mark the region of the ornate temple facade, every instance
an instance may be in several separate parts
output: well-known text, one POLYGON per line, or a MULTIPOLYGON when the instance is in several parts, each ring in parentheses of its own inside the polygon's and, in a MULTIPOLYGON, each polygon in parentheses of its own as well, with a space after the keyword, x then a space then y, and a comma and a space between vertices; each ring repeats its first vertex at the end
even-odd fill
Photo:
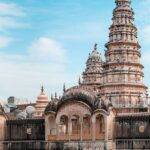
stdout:
POLYGON ((141 56, 140 45, 138 42, 137 33, 137 29, 134 23, 134 13, 131 7, 131 0, 116 0, 116 7, 113 11, 112 24, 109 29, 109 40, 106 44, 105 56, 106 60, 102 60, 101 54, 97 51, 97 44, 95 44, 93 50, 89 55, 86 63, 86 67, 81 80, 79 80, 79 85, 68 89, 64 86, 62 97, 51 97, 51 100, 45 95, 43 86, 41 89, 41 93, 38 97, 35 106, 34 104, 35 110, 31 109, 31 107, 22 112, 17 113, 17 111, 9 113, 6 113, 1 106, 0 119, 1 132, 0 139, 4 142, 0 142, 0 149, 17 150, 31 149, 40 150, 111 150, 150 149, 150 108, 148 102, 148 97, 147 88, 143 82, 144 75, 143 72, 143 66, 140 61, 141 56))

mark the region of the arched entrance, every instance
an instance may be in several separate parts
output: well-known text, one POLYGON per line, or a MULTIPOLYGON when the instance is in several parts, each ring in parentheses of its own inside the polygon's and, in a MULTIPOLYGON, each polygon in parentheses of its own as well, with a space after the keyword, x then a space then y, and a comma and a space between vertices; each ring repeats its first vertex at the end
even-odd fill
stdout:
POLYGON ((99 140, 104 140, 105 138, 105 125, 104 116, 100 114, 99 113, 96 117, 96 130, 95 128, 96 132, 96 139, 99 140))
POLYGON ((90 116, 89 115, 85 115, 84 117, 83 115, 83 133, 86 134, 90 134, 91 130, 91 126, 90 123, 91 125, 90 120, 90 116))
POLYGON ((55 117, 53 116, 51 116, 48 118, 49 130, 50 135, 56 135, 56 124, 55 117))
POLYGON ((80 139, 81 129, 80 119, 78 115, 75 115, 71 116, 71 120, 70 118, 71 122, 71 134, 70 139, 73 140, 79 140, 80 139))
POLYGON ((82 129, 82 140, 91 140, 92 139, 91 134, 91 116, 89 115, 85 115, 83 116, 82 129))
POLYGON ((59 130, 59 135, 62 134, 60 135, 64 134, 68 134, 68 117, 64 115, 63 114, 60 118, 60 121, 58 127, 59 125, 58 132, 59 130))
POLYGON ((79 116, 75 115, 74 114, 71 118, 72 130, 72 134, 80 134, 80 127, 79 116))

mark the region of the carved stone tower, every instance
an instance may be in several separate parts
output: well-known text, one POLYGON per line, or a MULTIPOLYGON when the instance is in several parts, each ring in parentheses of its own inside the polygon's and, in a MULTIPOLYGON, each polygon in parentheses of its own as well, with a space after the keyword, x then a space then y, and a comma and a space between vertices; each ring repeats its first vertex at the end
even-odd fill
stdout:
POLYGON ((35 118, 39 118, 43 117, 44 113, 44 111, 49 102, 48 99, 49 98, 45 95, 43 85, 41 88, 41 94, 37 97, 36 106, 35 107, 36 111, 34 116, 35 118))
MULTIPOLYGON (((100 88, 100 95, 104 95, 110 99, 114 107, 121 111, 119 108, 125 108, 129 110, 138 111, 142 108, 146 111, 147 95, 147 88, 144 84, 143 81, 144 75, 142 71, 143 67, 143 66, 140 62, 141 55, 140 48, 141 48, 138 42, 137 37, 137 29, 134 24, 134 14, 133 10, 130 5, 131 5, 131 1, 129 0, 116 0, 116 7, 113 12, 113 19, 112 17, 113 22, 109 29, 110 30, 108 43, 105 45, 106 49, 105 55, 106 59, 106 63, 104 64, 103 79, 103 83, 104 83, 100 88)), ((125 110, 126 109, 122 109, 122 112, 125 110)))
POLYGON ((84 72, 83 73, 83 85, 100 85, 102 82, 102 70, 103 72, 102 64, 103 64, 100 53, 97 50, 97 44, 95 44, 94 49, 91 54, 90 53, 88 59, 86 63, 86 68, 84 72))

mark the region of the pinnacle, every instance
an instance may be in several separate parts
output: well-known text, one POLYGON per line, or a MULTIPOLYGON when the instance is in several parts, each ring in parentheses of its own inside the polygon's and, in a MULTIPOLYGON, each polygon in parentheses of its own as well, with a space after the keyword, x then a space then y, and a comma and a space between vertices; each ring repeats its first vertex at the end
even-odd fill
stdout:
POLYGON ((94 51, 98 50, 97 49, 97 43, 95 43, 94 47, 94 51))
POLYGON ((41 94, 45 93, 44 92, 44 87, 42 85, 41 90, 41 94))

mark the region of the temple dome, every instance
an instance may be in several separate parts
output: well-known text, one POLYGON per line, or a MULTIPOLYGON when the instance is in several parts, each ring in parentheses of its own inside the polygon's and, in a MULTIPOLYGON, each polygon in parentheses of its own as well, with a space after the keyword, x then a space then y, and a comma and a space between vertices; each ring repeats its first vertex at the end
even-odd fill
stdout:
POLYGON ((94 91, 83 88, 85 87, 78 86, 74 86, 76 87, 73 87, 69 89, 66 91, 65 92, 58 104, 58 108, 57 109, 59 109, 59 107, 65 103, 71 101, 79 101, 85 103, 93 110, 94 110, 94 102, 96 99, 94 91))
POLYGON ((37 98, 35 109, 36 109, 35 113, 35 117, 42 117, 44 113, 44 111, 46 107, 49 102, 48 97, 45 95, 43 86, 42 85, 41 92, 41 93, 37 98))
POLYGON ((83 73, 83 84, 87 85, 96 84, 101 84, 102 82, 101 78, 102 76, 103 66, 103 62, 100 54, 97 50, 97 44, 94 45, 94 50, 89 55, 88 59, 86 63, 86 68, 84 72, 83 73))
POLYGON ((90 61, 100 61, 101 63, 102 59, 101 61, 101 56, 99 52, 97 50, 97 44, 95 44, 94 47, 94 49, 91 53, 91 55, 90 53, 87 61, 87 63, 90 61))

